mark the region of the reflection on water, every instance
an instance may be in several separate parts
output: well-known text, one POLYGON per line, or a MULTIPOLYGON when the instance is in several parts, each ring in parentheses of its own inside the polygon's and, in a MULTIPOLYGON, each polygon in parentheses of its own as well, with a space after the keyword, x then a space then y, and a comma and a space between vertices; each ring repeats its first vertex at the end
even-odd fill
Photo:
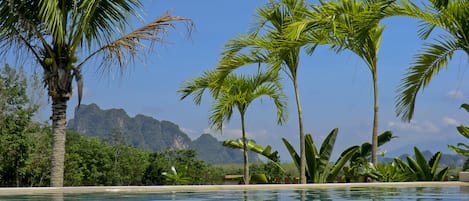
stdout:
POLYGON ((135 201, 133 200, 144 201, 167 201, 171 200, 188 201, 298 201, 296 200, 305 201, 358 200, 417 200, 421 201, 432 200, 468 200, 469 196, 469 187, 401 187, 388 188, 368 187, 351 187, 347 188, 325 188, 281 190, 242 190, 238 191, 234 190, 228 191, 228 190, 212 192, 160 192, 156 193, 148 192, 129 193, 119 192, 95 193, 75 194, 67 193, 31 195, 0 195, 0 200, 15 201, 40 201, 44 200, 63 201, 106 200, 135 201))

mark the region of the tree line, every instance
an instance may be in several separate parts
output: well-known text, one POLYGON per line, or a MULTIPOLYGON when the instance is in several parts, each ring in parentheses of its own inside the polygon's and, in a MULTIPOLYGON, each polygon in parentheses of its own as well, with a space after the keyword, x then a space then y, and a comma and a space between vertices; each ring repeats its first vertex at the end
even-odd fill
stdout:
MULTIPOLYGON (((377 65, 379 48, 384 28, 380 22, 388 17, 403 16, 418 19, 421 23, 418 34, 424 40, 430 38, 437 27, 445 32, 429 42, 425 43, 399 84, 396 99, 396 114, 406 122, 412 119, 418 91, 427 86, 434 76, 448 65, 455 51, 462 51, 469 55, 468 35, 469 3, 465 0, 431 0, 419 6, 411 1, 363 1, 357 0, 321 1, 316 5, 303 0, 281 0, 271 1, 257 11, 258 19, 257 27, 250 32, 228 41, 219 63, 216 68, 215 78, 200 88, 191 88, 185 93, 195 93, 195 102, 200 101, 197 91, 210 90, 217 102, 243 93, 232 91, 236 88, 223 83, 240 67, 256 63, 274 77, 281 75, 288 77, 293 85, 297 111, 299 136, 299 161, 300 183, 306 183, 306 140, 303 125, 303 118, 298 87, 298 72, 301 50, 313 55, 316 46, 327 45, 337 52, 349 50, 365 61, 373 80, 373 127, 371 131, 371 162, 377 167, 378 127, 378 115, 379 111, 377 65)), ((79 105, 81 100, 83 86, 82 67, 92 59, 97 59, 98 65, 104 73, 113 74, 115 67, 122 71, 128 63, 150 51, 141 42, 162 42, 160 34, 173 27, 173 23, 180 21, 185 22, 189 31, 193 27, 190 19, 166 14, 137 29, 127 32, 132 17, 139 17, 138 10, 143 7, 143 3, 137 0, 109 1, 64 1, 10 0, 0 2, 0 56, 10 56, 13 52, 17 58, 36 61, 44 73, 43 79, 52 103, 52 117, 51 186, 62 187, 64 180, 67 102, 72 97, 72 83, 76 82, 79 105)), ((231 101, 232 107, 226 108, 218 107, 211 118, 216 125, 230 118, 235 105, 242 116, 253 96, 244 96, 242 100, 231 101)), ((27 148, 24 141, 8 148, 15 159, 12 163, 21 165, 26 162, 22 159, 27 148)), ((245 156, 245 181, 249 183, 248 161, 245 156)), ((30 115, 26 112, 14 117, 22 126, 20 115, 30 115)), ((18 136, 10 136, 7 140, 26 139, 18 136)), ((14 129, 17 123, 5 122, 14 129)), ((248 141, 243 137, 245 150, 248 141)), ((278 115, 281 107, 277 104, 278 115)), ((23 128, 16 128, 21 133, 23 128)))
MULTIPOLYGON (((185 184, 220 184, 223 180, 223 172, 221 168, 206 163, 196 159, 196 152, 192 150, 169 150, 162 152, 152 152, 136 148, 125 143, 122 139, 123 134, 117 130, 110 134, 108 140, 101 140, 95 137, 86 137, 72 130, 67 130, 64 179, 64 186, 137 185, 159 185, 174 184, 178 182, 165 177, 163 173, 171 171, 172 167, 177 170, 184 171, 184 176, 189 178, 185 184)), ((52 137, 51 126, 45 123, 39 123, 33 119, 39 108, 38 104, 33 102, 28 95, 28 90, 33 82, 29 82, 24 72, 6 65, 0 70, 0 186, 14 186, 18 187, 35 186, 49 186, 51 181, 50 168, 52 148, 52 137)))

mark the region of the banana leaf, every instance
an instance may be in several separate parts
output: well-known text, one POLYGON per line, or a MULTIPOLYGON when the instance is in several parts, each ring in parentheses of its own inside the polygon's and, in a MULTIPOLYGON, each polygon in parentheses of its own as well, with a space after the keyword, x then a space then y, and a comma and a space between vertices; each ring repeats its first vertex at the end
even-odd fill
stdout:
MULTIPOLYGON (((364 142, 360 147, 360 148, 354 156, 352 156, 351 161, 356 161, 360 159, 364 161, 369 160, 368 158, 371 156, 372 152, 372 144, 368 142, 364 142)), ((378 147, 382 146, 383 145, 393 139, 398 137, 393 135, 391 131, 385 131, 378 136, 378 147)))
POLYGON ((324 140, 321 146, 319 156, 320 158, 319 163, 317 167, 319 171, 324 171, 326 167, 329 162, 333 149, 336 139, 338 132, 338 128, 334 128, 324 140))
MULTIPOLYGON (((448 145, 448 148, 453 151, 456 152, 461 155, 469 157, 469 150, 464 149, 451 145, 448 145)), ((460 145, 467 147, 469 149, 469 147, 466 145, 462 143, 458 143, 458 146, 462 146, 460 145)))
MULTIPOLYGON (((318 183, 322 183, 334 180, 337 176, 337 175, 350 158, 354 155, 359 148, 356 146, 349 148, 341 154, 341 157, 333 164, 329 162, 335 142, 338 133, 338 129, 334 128, 328 135, 325 139, 322 144, 319 153, 310 134, 305 135, 306 168, 306 174, 308 182, 318 183)), ((299 168, 300 160, 299 156, 291 144, 284 138, 282 139, 294 162, 298 169, 299 168)))
POLYGON ((299 156, 291 144, 284 138, 282 138, 282 140, 284 143, 288 151, 291 156, 293 161, 298 169, 300 168, 300 158, 299 156))
POLYGON ((425 175, 423 174, 423 170, 421 168, 415 160, 408 156, 407 159, 408 166, 409 166, 414 174, 415 174, 417 181, 424 181, 425 179, 425 175))
POLYGON ((251 183, 254 184, 265 184, 269 183, 267 178, 265 174, 254 174, 256 175, 252 175, 251 179, 251 183))
MULTIPOLYGON (((248 141, 247 148, 250 151, 252 151, 261 155, 265 157, 275 165, 280 168, 281 171, 285 172, 285 170, 279 163, 278 158, 279 160, 278 151, 271 152, 271 146, 267 145, 265 148, 258 144, 252 141, 248 141)), ((240 139, 236 140, 228 139, 223 142, 223 146, 224 146, 236 149, 240 149, 242 150, 244 145, 243 141, 240 139)))
POLYGON ((469 112, 469 104, 465 103, 460 106, 460 107, 466 110, 466 112, 469 112))
POLYGON ((441 152, 437 152, 437 153, 433 155, 429 161, 429 165, 431 169, 431 174, 436 174, 436 171, 438 167, 439 162, 441 158, 442 154, 441 152))
POLYGON ((460 134, 467 138, 469 138, 469 128, 463 125, 459 126, 458 125, 457 129, 460 134))
POLYGON ((422 171, 423 176, 424 174, 424 178, 426 181, 429 177, 433 177, 431 175, 431 169, 429 165, 423 155, 417 147, 414 147, 414 152, 416 161, 418 164, 419 170, 422 171))
POLYGON ((345 150, 337 160, 335 164, 330 172, 328 176, 327 181, 332 181, 336 179, 338 174, 340 171, 351 158, 359 149, 359 146, 354 146, 345 150))
POLYGON ((306 163, 306 173, 307 180, 313 181, 313 182, 317 180, 318 176, 318 174, 316 170, 318 169, 318 160, 319 158, 317 150, 313 140, 311 134, 306 134, 305 137, 305 143, 306 163))

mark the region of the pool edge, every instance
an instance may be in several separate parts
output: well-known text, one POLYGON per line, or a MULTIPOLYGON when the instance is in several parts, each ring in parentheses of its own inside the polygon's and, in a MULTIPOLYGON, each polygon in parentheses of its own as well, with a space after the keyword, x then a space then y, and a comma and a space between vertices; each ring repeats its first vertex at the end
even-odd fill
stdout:
POLYGON ((0 188, 0 195, 20 195, 35 194, 58 193, 88 193, 111 192, 160 192, 183 191, 210 191, 233 190, 278 190, 305 189, 336 188, 359 187, 433 187, 460 186, 469 187, 469 182, 451 181, 446 182, 395 182, 373 183, 337 183, 315 184, 268 184, 246 185, 192 185, 170 186, 91 186, 69 187, 55 188, 57 187, 36 187, 14 188, 0 188))

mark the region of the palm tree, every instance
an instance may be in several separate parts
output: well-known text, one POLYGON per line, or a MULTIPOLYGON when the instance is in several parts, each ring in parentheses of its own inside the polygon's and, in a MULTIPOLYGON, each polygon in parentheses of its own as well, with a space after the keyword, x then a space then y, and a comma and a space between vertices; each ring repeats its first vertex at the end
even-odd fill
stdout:
POLYGON ((397 9, 400 15, 404 15, 421 20, 421 25, 419 31, 420 38, 427 39, 430 35, 436 26, 446 32, 440 35, 430 43, 425 43, 423 49, 419 54, 415 55, 415 60, 406 72, 405 77, 401 80, 399 85, 396 106, 396 113, 405 121, 410 121, 413 116, 417 94, 419 90, 427 86, 434 76, 438 74, 449 62, 456 51, 462 50, 469 58, 469 1, 465 0, 457 0, 453 1, 441 0, 431 0, 430 5, 424 4, 422 9, 410 1, 404 3, 397 9))
POLYGON ((307 37, 312 39, 312 43, 328 44, 338 52, 349 50, 361 58, 366 64, 371 74, 372 78, 374 109, 373 115, 372 138, 372 163, 377 166, 378 126, 379 96, 377 71, 378 69, 378 54, 384 26, 380 25, 380 21, 388 16, 390 5, 395 1, 367 1, 357 0, 353 1, 347 0, 341 0, 339 1, 329 1, 323 2, 319 5, 314 5, 313 10, 307 13, 309 18, 301 22, 299 22, 291 26, 295 32, 300 32, 304 34, 312 34, 314 37, 307 37), (310 25, 315 24, 315 26, 310 25))
MULTIPOLYGON (((287 106, 286 99, 278 77, 271 76, 271 74, 258 72, 255 76, 241 76, 233 74, 226 77, 222 83, 219 93, 216 94, 212 93, 214 100, 210 110, 211 112, 209 119, 210 124, 214 129, 222 131, 224 121, 230 121, 234 110, 237 109, 240 115, 244 158, 243 156, 244 168, 243 172, 245 185, 250 183, 249 173, 247 140, 245 130, 245 116, 249 105, 256 99, 263 96, 266 96, 273 100, 277 110, 277 123, 280 124, 284 123, 286 119, 285 111, 287 106)), ((203 93, 205 89, 213 90, 215 85, 213 85, 218 75, 213 71, 209 71, 199 77, 186 82, 184 84, 179 91, 181 94, 181 100, 192 94, 196 104, 200 104, 203 93)))
POLYGON ((93 59, 100 62, 98 66, 104 73, 111 73, 116 65, 121 71, 127 66, 128 62, 145 53, 147 48, 142 42, 149 41, 150 48, 152 43, 161 41, 160 33, 164 33, 166 29, 172 27, 173 21, 181 21, 190 22, 186 25, 191 28, 191 23, 187 18, 172 16, 166 14, 139 28, 127 33, 127 28, 132 17, 139 17, 138 10, 142 8, 142 3, 138 0, 103 0, 99 1, 89 0, 74 1, 56 0, 39 1, 35 0, 6 0, 0 2, 0 54, 4 56, 13 55, 18 58, 35 61, 42 67, 44 83, 48 90, 48 94, 52 101, 52 124, 53 146, 51 164, 51 186, 58 187, 63 186, 63 175, 66 133, 66 113, 67 103, 72 95, 72 81, 76 81, 78 96, 78 105, 81 101, 83 85, 82 72, 85 63, 93 59))
MULTIPOLYGON (((241 35, 227 42, 226 46, 216 70, 219 76, 220 82, 233 71, 238 68, 251 64, 262 63, 267 64, 269 73, 278 74, 283 70, 292 82, 295 96, 298 119, 300 146, 300 165, 299 169, 300 175, 300 183, 306 184, 306 174, 305 138, 303 126, 303 118, 299 92, 297 71, 299 66, 299 58, 301 46, 299 42, 295 40, 290 40, 287 37, 286 27, 290 24, 295 22, 303 18, 306 9, 306 5, 303 0, 283 0, 277 3, 271 1, 265 6, 257 10, 258 20, 254 31, 245 35, 241 35)), ((315 45, 307 46, 309 52, 313 52, 315 45)))

